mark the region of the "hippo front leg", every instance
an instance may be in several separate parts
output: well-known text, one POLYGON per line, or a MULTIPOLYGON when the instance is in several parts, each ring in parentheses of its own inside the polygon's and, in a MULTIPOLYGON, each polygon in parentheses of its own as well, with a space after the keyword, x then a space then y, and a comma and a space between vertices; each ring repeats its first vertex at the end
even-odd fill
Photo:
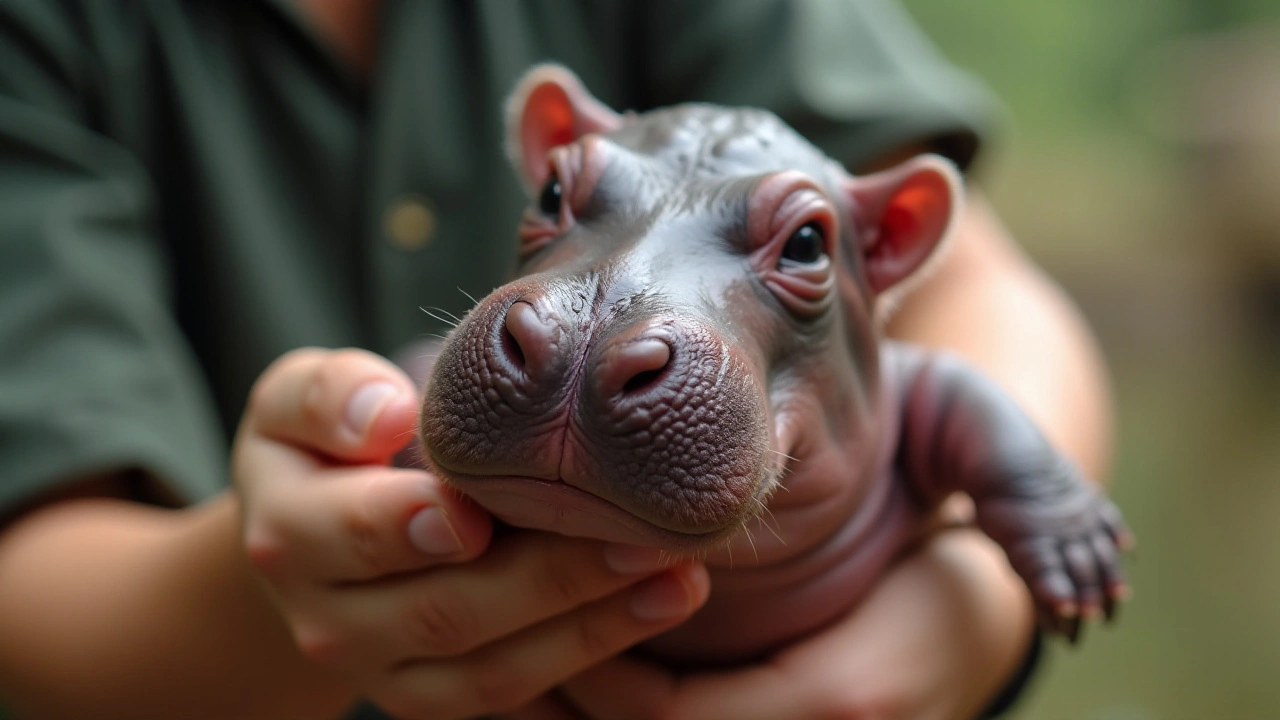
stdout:
POLYGON ((902 430, 898 464, 907 480, 931 502, 939 502, 953 492, 964 492, 973 498, 978 526, 1004 548, 1012 565, 1032 590, 1043 626, 1077 640, 1081 617, 1114 616, 1116 603, 1128 593, 1119 555, 1134 542, 1116 507, 1044 438, 1030 418, 996 384, 956 357, 902 346, 890 346, 885 357, 894 366, 902 407, 902 430))

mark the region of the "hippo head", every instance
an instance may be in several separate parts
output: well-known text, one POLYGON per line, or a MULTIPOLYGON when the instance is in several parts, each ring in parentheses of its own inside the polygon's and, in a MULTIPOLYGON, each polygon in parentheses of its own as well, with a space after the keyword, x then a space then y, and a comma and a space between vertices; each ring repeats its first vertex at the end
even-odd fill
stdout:
POLYGON ((959 196, 959 175, 944 159, 924 155, 883 173, 855 179, 773 115, 760 110, 691 105, 620 116, 589 95, 574 75, 555 65, 531 70, 515 91, 509 111, 509 151, 532 197, 519 226, 519 279, 495 290, 473 308, 445 341, 427 388, 420 433, 429 461, 448 482, 512 525, 699 553, 727 545, 765 511, 779 487, 798 491, 778 501, 796 505, 871 465, 883 423, 876 337, 877 308, 932 255, 952 223, 959 196))

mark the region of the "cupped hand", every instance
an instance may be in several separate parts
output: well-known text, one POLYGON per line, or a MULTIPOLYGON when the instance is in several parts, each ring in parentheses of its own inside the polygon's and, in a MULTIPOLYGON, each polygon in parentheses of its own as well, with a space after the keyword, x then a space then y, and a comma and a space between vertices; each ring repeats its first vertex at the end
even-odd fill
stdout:
POLYGON ((694 562, 666 568, 657 552, 539 533, 513 532, 494 537, 490 517, 424 470, 390 467, 390 458, 414 437, 420 397, 408 378, 388 361, 364 351, 307 349, 290 353, 271 365, 255 386, 233 450, 233 475, 242 506, 244 546, 249 559, 306 657, 340 672, 376 703, 401 718, 459 718, 517 708, 588 667, 684 620, 705 600, 709 589, 705 569, 694 562))
POLYGON ((865 601, 835 624, 756 665, 729 671, 675 675, 651 664, 625 656, 606 661, 568 681, 555 692, 505 716, 506 720, 751 720, 838 718, 845 720, 972 720, 991 702, 1012 676, 1028 647, 1034 623, 1030 597, 996 545, 974 530, 946 530, 896 566, 865 601))

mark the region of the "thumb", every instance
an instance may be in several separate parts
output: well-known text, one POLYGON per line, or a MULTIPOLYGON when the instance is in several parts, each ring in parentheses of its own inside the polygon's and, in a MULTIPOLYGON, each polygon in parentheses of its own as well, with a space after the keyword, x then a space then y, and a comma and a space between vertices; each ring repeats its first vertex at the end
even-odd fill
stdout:
POLYGON ((414 437, 420 405, 419 394, 405 374, 386 359, 367 351, 349 349, 337 350, 303 349, 286 354, 265 371, 252 391, 241 430, 342 461, 354 463, 384 463, 414 437))

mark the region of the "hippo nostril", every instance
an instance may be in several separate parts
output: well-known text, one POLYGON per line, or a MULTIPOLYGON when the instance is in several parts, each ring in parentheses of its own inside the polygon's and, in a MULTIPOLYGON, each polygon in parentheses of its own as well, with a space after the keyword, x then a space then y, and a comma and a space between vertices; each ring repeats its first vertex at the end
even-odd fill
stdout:
POLYGON ((632 394, 642 391, 659 382, 671 362, 672 354, 670 346, 664 341, 654 338, 648 338, 626 343, 614 349, 605 361, 606 382, 616 390, 617 394, 632 394))
POLYGON ((508 328, 504 326, 501 331, 501 338, 500 338, 502 349, 511 363, 518 368, 523 369, 526 361, 524 353, 518 341, 508 328))
POLYGON ((663 371, 659 370, 650 370, 642 372, 633 377, 625 383, 622 389, 623 394, 632 394, 640 391, 652 384, 661 376, 663 371))
POLYGON ((549 348, 553 345, 554 325, 543 321, 530 303, 520 300, 513 303, 508 309, 499 332, 503 353, 510 363, 526 373, 539 373, 542 365, 547 364, 549 348))
POLYGON ((526 300, 517 300, 507 310, 507 314, 497 331, 498 336, 492 340, 500 346, 494 351, 500 351, 511 366, 533 380, 546 378, 558 362, 564 349, 561 340, 561 326, 552 310, 545 309, 537 310, 526 300))

